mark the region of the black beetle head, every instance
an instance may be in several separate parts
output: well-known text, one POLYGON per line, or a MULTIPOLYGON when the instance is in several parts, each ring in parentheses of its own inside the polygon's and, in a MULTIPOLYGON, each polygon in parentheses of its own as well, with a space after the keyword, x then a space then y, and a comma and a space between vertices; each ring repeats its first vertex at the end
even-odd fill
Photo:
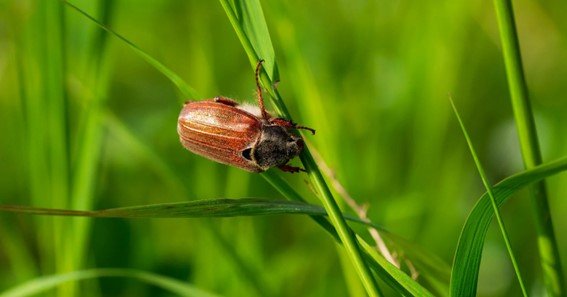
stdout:
POLYGON ((260 140, 256 147, 253 150, 253 158, 260 167, 265 169, 276 166, 284 165, 291 159, 300 154, 304 146, 304 142, 300 137, 290 133, 283 127, 275 125, 271 126, 264 126, 260 140))

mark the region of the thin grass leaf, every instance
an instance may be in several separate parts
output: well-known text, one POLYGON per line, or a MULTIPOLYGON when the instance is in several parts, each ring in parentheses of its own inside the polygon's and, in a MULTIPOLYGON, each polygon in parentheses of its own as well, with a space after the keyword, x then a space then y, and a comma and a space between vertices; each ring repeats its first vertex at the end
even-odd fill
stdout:
MULTIPOLYGON (((494 214, 488 193, 484 193, 480 198, 467 219, 461 232, 454 260, 451 278, 451 296, 475 296, 478 282, 478 276, 484 241, 485 237, 494 214)), ((538 166, 507 178, 493 186, 493 192, 496 203, 500 206, 514 193, 522 188, 555 174, 567 170, 567 158, 562 158, 558 160, 538 166)))
POLYGON ((217 295, 204 291, 179 280, 164 276, 143 271, 128 269, 118 269, 108 268, 106 269, 97 269, 77 271, 68 273, 45 276, 33 279, 6 291, 0 294, 0 297, 19 297, 30 296, 44 292, 55 288, 62 284, 70 282, 75 282, 90 279, 108 277, 116 277, 136 279, 145 283, 159 287, 173 294, 180 296, 203 297, 213 297, 217 295))
POLYGON ((111 34, 123 42, 135 52, 139 55, 150 64, 172 81, 178 88, 182 94, 185 99, 182 98, 180 101, 183 102, 187 99, 191 99, 200 98, 197 92, 192 87, 187 84, 175 73, 167 67, 157 60, 155 59, 129 40, 108 27, 87 13, 76 6, 66 1, 64 3, 78 12, 93 22, 98 26, 104 30, 111 34))
POLYGON ((512 249, 508 234, 505 227, 504 222, 501 216, 493 194, 492 188, 490 184, 474 148, 474 147, 458 111, 452 99, 450 101, 454 112, 456 116, 476 166, 484 186, 486 189, 498 224, 507 250, 520 286, 523 296, 527 296, 527 291, 518 266, 517 261, 512 249))
MULTIPOLYGON (((186 202, 157 204, 139 206, 116 208, 101 210, 80 210, 45 208, 11 205, 0 205, 0 211, 24 214, 59 216, 68 216, 110 218, 187 218, 220 217, 250 216, 284 214, 305 214, 319 216, 327 215, 324 209, 320 206, 294 201, 254 198, 244 198, 240 199, 220 199, 198 200, 186 202)), ((358 217, 344 215, 350 219, 350 220, 363 223, 358 217)), ((384 229, 379 226, 368 222, 378 228, 384 229)))
MULTIPOLYGON (((272 45, 271 39, 260 2, 257 0, 248 0, 244 1, 240 0, 234 0, 234 4, 233 8, 236 16, 245 36, 248 38, 258 58, 265 60, 264 67, 271 81, 279 81, 279 72, 278 72, 274 49, 272 45)), ((254 61, 254 65, 257 60, 254 61)))
POLYGON ((268 77, 270 81, 279 81, 279 74, 275 59, 275 55, 270 36, 261 6, 259 0, 252 0, 246 1, 234 0, 234 5, 232 5, 226 0, 221 0, 220 2, 247 54, 251 64, 254 68, 258 60, 262 59, 266 62, 263 65, 263 72, 267 73, 268 77))

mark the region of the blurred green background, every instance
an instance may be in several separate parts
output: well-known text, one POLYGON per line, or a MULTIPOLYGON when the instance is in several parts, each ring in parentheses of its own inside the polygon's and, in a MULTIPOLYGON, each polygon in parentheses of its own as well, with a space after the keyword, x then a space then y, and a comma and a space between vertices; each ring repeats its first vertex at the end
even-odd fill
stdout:
MULTIPOLYGON (((459 233, 470 209, 484 190, 450 106, 449 96, 455 100, 492 183, 523 169, 509 97, 492 1, 261 1, 278 61, 281 83, 277 86, 296 121, 317 130, 317 135, 307 137, 352 196, 361 204, 369 204, 369 218, 451 263, 459 233)), ((181 148, 176 131, 176 120, 183 100, 211 98, 220 94, 241 101, 254 101, 254 72, 220 4, 215 1, 72 1, 172 69, 199 93, 202 98, 182 98, 174 85, 119 40, 104 33, 89 20, 57 1, 0 0, 0 203, 64 208, 95 209, 202 199, 256 197, 283 198, 260 176, 208 161, 181 148)), ((0 290, 43 275, 94 267, 123 267, 148 271, 183 280, 205 290, 231 296, 346 296, 360 289, 350 265, 341 263, 341 252, 330 236, 305 216, 284 216, 212 219, 107 219, 85 220, 1 214, 0 219, 0 290)), ((545 162, 567 155, 567 1, 520 1, 514 2, 524 63, 545 162)), ((503 213, 519 263, 531 293, 540 294, 543 290, 530 202, 524 192, 505 205, 503 213)), ((520 292, 500 234, 493 225, 485 245, 478 292, 480 296, 512 296, 520 292)), ((165 292, 133 280, 99 279, 80 283, 81 296, 168 296, 165 292)), ((564 268, 567 264, 567 175, 549 178, 550 202, 564 268)), ((318 203, 305 174, 282 175, 313 203, 318 203)))

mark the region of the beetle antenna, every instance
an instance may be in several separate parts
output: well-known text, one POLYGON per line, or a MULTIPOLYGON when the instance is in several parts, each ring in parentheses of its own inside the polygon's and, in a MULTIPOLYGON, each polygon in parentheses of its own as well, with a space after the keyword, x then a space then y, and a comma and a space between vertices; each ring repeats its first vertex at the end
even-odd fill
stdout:
POLYGON ((294 128, 297 129, 301 129, 310 131, 313 134, 311 135, 315 135, 315 130, 311 128, 303 126, 298 125, 294 125, 294 128))
POLYGON ((266 120, 269 118, 268 114, 266 111, 263 98, 262 91, 259 78, 260 76, 260 71, 264 60, 262 59, 258 61, 255 72, 255 77, 257 88, 257 94, 259 107, 261 111, 262 115, 262 118, 266 120))

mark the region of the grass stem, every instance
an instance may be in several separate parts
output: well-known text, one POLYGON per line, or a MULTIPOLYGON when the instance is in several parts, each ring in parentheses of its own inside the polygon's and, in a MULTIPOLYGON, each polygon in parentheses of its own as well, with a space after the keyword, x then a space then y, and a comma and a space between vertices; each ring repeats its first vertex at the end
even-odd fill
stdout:
MULTIPOLYGON (((511 0, 494 0, 498 24, 500 29, 503 52, 510 93, 525 168, 530 169, 542 163, 542 161, 533 114, 530 103, 527 86, 522 64, 521 55, 511 0)), ((538 244, 545 285, 550 296, 563 296, 565 292, 564 279, 556 239, 553 231, 553 227, 545 183, 542 181, 531 187, 538 238, 538 244)))

